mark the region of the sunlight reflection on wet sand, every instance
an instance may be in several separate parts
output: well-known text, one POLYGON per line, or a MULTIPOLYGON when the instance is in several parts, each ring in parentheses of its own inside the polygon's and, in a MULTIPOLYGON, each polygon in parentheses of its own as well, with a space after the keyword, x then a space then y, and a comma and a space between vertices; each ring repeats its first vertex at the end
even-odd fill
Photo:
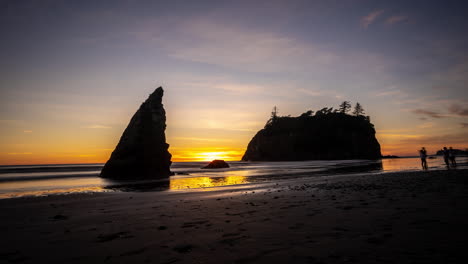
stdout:
POLYGON ((249 182, 245 176, 228 176, 226 177, 217 177, 213 178, 209 177, 203 177, 185 178, 171 179, 170 184, 170 190, 176 190, 187 189, 200 188, 215 187, 233 185, 244 184, 249 182))

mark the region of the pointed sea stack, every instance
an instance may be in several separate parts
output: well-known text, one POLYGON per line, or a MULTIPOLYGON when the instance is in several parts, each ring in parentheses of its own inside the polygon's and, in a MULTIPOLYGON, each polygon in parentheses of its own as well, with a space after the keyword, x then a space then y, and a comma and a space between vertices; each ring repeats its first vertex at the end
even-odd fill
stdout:
POLYGON ((118 144, 105 165, 102 170, 100 176, 104 178, 119 179, 157 179, 166 178, 172 174, 170 170, 171 160, 171 155, 168 151, 169 146, 166 142, 165 134, 166 122, 165 110, 162 103, 163 91, 162 87, 158 87, 140 107, 133 117, 122 135, 118 144))

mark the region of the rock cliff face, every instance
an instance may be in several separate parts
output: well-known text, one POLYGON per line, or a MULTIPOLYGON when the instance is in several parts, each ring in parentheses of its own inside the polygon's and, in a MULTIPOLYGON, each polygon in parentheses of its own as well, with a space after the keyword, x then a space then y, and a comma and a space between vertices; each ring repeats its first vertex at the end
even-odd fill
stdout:
POLYGON ((140 107, 133 117, 122 135, 118 144, 105 165, 101 172, 101 177, 116 179, 136 179, 141 178, 152 179, 165 178, 172 174, 170 170, 171 160, 171 155, 168 151, 169 146, 166 142, 165 134, 166 122, 165 110, 162 103, 163 91, 162 87, 158 87, 140 107))
POLYGON ((266 126, 255 135, 248 145, 248 147, 242 159, 244 161, 289 161, 312 160, 360 159, 379 159, 381 156, 380 145, 375 136, 375 129, 367 117, 361 116, 352 116, 341 113, 329 113, 329 114, 310 116, 304 115, 297 117, 278 117, 270 119, 266 126))

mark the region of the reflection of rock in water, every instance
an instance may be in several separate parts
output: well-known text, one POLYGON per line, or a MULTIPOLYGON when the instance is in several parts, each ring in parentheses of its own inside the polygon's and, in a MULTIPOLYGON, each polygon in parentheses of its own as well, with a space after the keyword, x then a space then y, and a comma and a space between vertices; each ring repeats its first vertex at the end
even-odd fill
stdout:
POLYGON ((106 189, 122 191, 134 192, 157 191, 161 191, 168 190, 170 186, 170 181, 168 180, 158 180, 154 181, 141 181, 135 182, 117 181, 113 181, 107 186, 104 188, 106 189))
POLYGON ((377 160, 379 161, 373 161, 369 163, 365 162, 363 163, 359 163, 356 165, 348 165, 345 167, 339 167, 331 168, 326 171, 328 173, 351 173, 368 172, 379 171, 383 170, 382 160, 377 160))

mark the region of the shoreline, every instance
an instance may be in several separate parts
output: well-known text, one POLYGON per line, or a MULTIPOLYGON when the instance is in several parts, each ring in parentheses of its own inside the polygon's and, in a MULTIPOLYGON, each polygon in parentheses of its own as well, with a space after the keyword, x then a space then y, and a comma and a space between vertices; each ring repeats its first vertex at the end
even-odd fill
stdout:
MULTIPOLYGON (((312 183, 329 179, 353 177, 357 176, 368 177, 372 177, 380 175, 394 175, 412 173, 431 173, 449 171, 453 170, 458 171, 468 170, 468 168, 462 164, 459 168, 433 168, 426 171, 419 169, 410 169, 397 171, 341 172, 321 171, 309 173, 282 174, 276 178, 271 178, 267 180, 257 180, 256 177, 271 177, 275 174, 249 177, 254 181, 248 181, 244 183, 236 183, 227 185, 194 187, 178 189, 172 189, 168 187, 172 181, 176 181, 201 178, 197 175, 182 174, 168 180, 161 179, 159 180, 137 181, 120 181, 110 182, 106 185, 91 187, 83 191, 77 191, 74 189, 83 189, 79 187, 61 190, 39 191, 33 191, 41 194, 32 194, 0 197, 0 200, 19 199, 33 199, 57 196, 62 197, 78 195, 93 195, 113 193, 152 192, 162 192, 166 194, 177 193, 212 192, 224 192, 239 191, 239 189, 257 189, 277 185, 278 183, 285 184, 294 184, 297 182, 308 182, 312 183)), ((214 179, 227 177, 224 175, 201 176, 214 179)), ((17 182, 30 181, 32 179, 23 178, 14 180, 17 182)), ((54 176, 44 176, 39 179, 54 179, 54 176)), ((74 175, 67 175, 66 179, 77 179, 74 175)), ((79 178, 89 178, 89 175, 80 176, 79 178)), ((344 171, 349 170, 349 168, 344 168, 344 171)), ((38 180, 36 176, 33 180, 38 180)))
POLYGON ((277 262, 312 263, 373 263, 378 262, 397 263, 461 263, 466 241, 466 224, 468 216, 468 169, 392 173, 338 175, 281 181, 250 188, 204 191, 126 192, 56 195, 45 197, 24 197, 0 200, 4 233, 0 248, 0 254, 6 262, 32 263, 42 261, 79 263, 83 262, 118 263, 122 262, 179 263, 273 263, 277 262))

